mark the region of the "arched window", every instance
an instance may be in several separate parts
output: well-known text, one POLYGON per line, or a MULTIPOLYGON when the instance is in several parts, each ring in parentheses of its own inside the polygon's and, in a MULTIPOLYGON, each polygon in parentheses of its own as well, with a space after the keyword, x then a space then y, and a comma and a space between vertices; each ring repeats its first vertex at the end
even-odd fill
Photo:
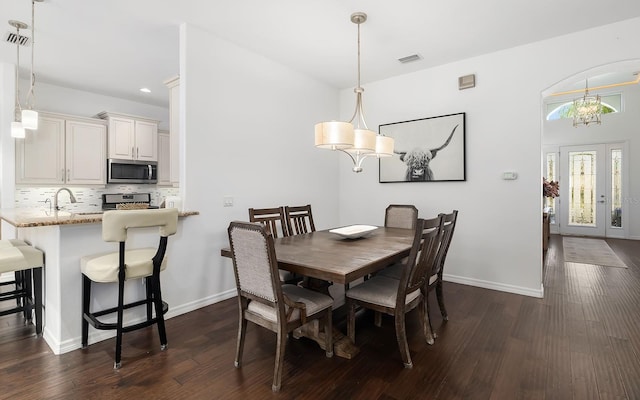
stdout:
MULTIPOLYGON (((546 106, 547 113, 546 118, 547 121, 557 120, 565 118, 573 118, 574 109, 572 100, 567 102, 562 102, 548 103, 546 106)), ((602 114, 615 113, 620 112, 621 94, 612 94, 614 95, 601 96, 602 110, 602 114)))

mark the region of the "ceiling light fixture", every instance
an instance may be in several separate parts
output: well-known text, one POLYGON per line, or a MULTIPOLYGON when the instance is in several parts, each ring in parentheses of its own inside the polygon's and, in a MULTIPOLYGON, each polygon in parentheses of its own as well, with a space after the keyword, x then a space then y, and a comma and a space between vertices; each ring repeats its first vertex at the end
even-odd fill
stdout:
POLYGON ((139 89, 141 91, 139 92, 147 93, 151 93, 151 90, 148 88, 144 87, 139 89))
POLYGON ((30 86, 25 105, 27 108, 22 110, 21 114, 22 124, 25 129, 33 130, 37 130, 38 126, 38 112, 34 110, 35 95, 34 91, 35 87, 34 58, 35 38, 35 2, 41 2, 44 0, 31 0, 32 7, 31 14, 32 19, 31 30, 31 61, 30 86))
MULTIPOLYGON (((15 138, 25 138, 25 129, 21 120, 21 107, 19 97, 19 76, 20 54, 20 41, 16 40, 16 56, 15 79, 15 106, 14 111, 15 115, 14 120, 11 124, 11 136, 15 138)), ((22 22, 14 20, 10 20, 9 23, 12 27, 16 28, 16 34, 19 39, 20 36, 20 29, 25 29, 29 26, 22 22)))
POLYGON ((319 123, 315 125, 315 146, 323 149, 338 150, 348 154, 354 163, 353 172, 362 172, 362 163, 365 158, 374 156, 378 158, 393 156, 394 146, 393 138, 378 135, 367 127, 364 117, 362 101, 362 95, 364 91, 360 84, 360 25, 367 20, 367 15, 361 11, 351 14, 350 20, 357 25, 357 45, 358 53, 357 85, 354 91, 356 95, 356 105, 354 113, 349 122, 333 121, 319 123))
POLYGON ((600 95, 592 96, 589 95, 588 84, 588 79, 586 79, 585 93, 583 97, 574 100, 573 105, 573 126, 583 125, 587 126, 592 123, 601 124, 602 107, 600 95))

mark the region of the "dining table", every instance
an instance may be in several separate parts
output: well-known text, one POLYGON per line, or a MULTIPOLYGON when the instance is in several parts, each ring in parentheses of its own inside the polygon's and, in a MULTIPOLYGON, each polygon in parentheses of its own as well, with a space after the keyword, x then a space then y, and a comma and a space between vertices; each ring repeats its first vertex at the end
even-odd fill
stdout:
MULTIPOLYGON (((279 269, 289 271, 312 279, 312 288, 325 291, 329 284, 342 284, 346 286, 359 279, 366 277, 408 256, 413 242, 414 230, 398 228, 376 227, 361 236, 352 236, 348 237, 335 233, 336 229, 328 229, 274 239, 274 246, 279 269), (326 284, 317 284, 322 281, 326 284)), ((334 329, 334 351, 336 355, 350 359, 358 353, 358 348, 342 333, 334 329)), ((324 340, 317 324, 308 324, 296 335, 309 337, 323 346, 324 340)), ((232 258, 231 251, 229 247, 221 249, 221 256, 232 258)))

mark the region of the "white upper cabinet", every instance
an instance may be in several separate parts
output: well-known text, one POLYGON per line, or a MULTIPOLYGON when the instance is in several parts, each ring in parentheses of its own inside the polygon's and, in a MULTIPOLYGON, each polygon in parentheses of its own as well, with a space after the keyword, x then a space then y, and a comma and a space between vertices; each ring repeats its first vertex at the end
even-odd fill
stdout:
POLYGON ((39 117, 39 128, 35 131, 27 131, 25 139, 16 141, 16 184, 33 184, 56 185, 65 184, 102 185, 106 184, 106 125, 104 121, 86 118, 40 112, 39 117))
POLYGON ((171 145, 169 132, 163 131, 158 131, 158 155, 157 178, 157 185, 165 185, 167 186, 172 184, 170 177, 171 168, 170 149, 171 145))
POLYGON ((150 161, 158 161, 158 121, 140 117, 106 112, 102 112, 96 116, 108 120, 108 158, 150 161))

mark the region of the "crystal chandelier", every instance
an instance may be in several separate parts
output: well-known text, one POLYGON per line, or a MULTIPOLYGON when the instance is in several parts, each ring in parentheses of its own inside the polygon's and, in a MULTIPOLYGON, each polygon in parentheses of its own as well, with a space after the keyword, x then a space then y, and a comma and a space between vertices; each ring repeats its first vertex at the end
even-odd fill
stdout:
POLYGON ((583 125, 587 126, 592 123, 601 124, 602 107, 600 95, 591 96, 589 95, 588 84, 588 79, 586 82, 585 93, 583 97, 574 100, 573 105, 573 126, 583 125))
POLYGON ((349 155, 354 164, 352 171, 361 173, 363 160, 368 157, 389 157, 394 155, 394 142, 393 138, 382 136, 369 129, 365 121, 362 100, 363 89, 360 84, 360 25, 366 21, 367 15, 361 11, 351 14, 351 21, 357 25, 357 44, 358 54, 357 85, 354 91, 356 95, 356 105, 354 113, 349 122, 333 121, 319 123, 315 125, 315 146, 319 148, 341 151, 349 155))

